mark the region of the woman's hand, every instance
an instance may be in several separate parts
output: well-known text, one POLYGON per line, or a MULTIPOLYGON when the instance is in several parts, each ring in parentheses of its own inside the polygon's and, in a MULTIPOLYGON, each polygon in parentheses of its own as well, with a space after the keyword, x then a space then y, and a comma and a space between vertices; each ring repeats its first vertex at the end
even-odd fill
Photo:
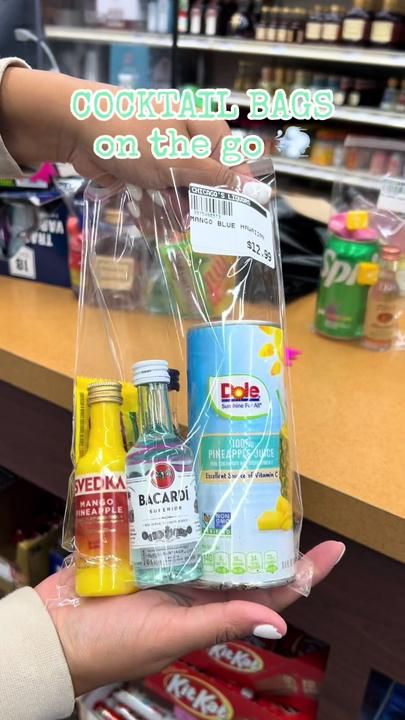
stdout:
MULTIPOLYGON (((48 608, 59 636, 70 670, 75 691, 78 695, 108 683, 140 678, 158 671, 183 655, 197 649, 208 647, 218 642, 244 637, 254 633, 259 636, 276 638, 286 634, 286 623, 278 613, 299 598, 298 594, 290 587, 282 587, 272 590, 260 590, 223 592, 193 589, 189 584, 142 591, 134 595, 120 597, 82 600, 77 608, 70 605, 59 607, 53 602, 58 596, 58 586, 74 581, 70 569, 49 577, 35 589, 48 608)), ((313 586, 325 578, 341 558, 345 548, 341 542, 327 541, 312 549, 300 563, 313 562, 313 586)))
POLYGON ((171 168, 176 167, 176 185, 185 185, 191 182, 202 182, 206 184, 236 186, 236 179, 233 172, 218 161, 220 144, 223 137, 229 133, 229 128, 225 121, 179 120, 121 120, 116 117, 104 122, 91 117, 82 121, 75 119, 70 110, 71 97, 74 91, 80 89, 98 90, 107 88, 114 93, 120 88, 86 81, 64 75, 15 67, 8 67, 1 85, 0 110, 0 133, 9 152, 21 166, 34 166, 43 161, 72 163, 77 172, 91 179, 107 174, 104 182, 109 182, 117 178, 144 188, 163 189, 172 185, 171 168), (211 140, 212 157, 202 160, 192 159, 164 160, 154 158, 147 138, 155 126, 163 132, 170 127, 176 128, 178 134, 189 138, 203 133, 211 140), (101 159, 93 153, 93 145, 96 138, 105 134, 113 136, 131 134, 136 136, 141 157, 137 159, 101 159))

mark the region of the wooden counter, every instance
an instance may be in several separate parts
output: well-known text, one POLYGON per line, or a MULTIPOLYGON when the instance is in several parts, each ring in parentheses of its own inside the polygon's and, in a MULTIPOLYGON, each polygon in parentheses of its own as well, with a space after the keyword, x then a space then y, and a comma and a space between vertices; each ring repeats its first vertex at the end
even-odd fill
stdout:
MULTIPOLYGON (((297 436, 298 464, 301 473, 306 518, 393 558, 405 563, 405 353, 371 353, 349 344, 330 341, 317 336, 311 331, 314 297, 307 297, 290 305, 287 312, 289 345, 302 351, 291 372, 297 436)), ((76 325, 76 303, 71 291, 18 280, 0 278, 0 380, 66 410, 70 410, 75 351, 76 325)), ((184 363, 178 355, 175 327, 163 316, 149 316, 133 313, 127 336, 127 352, 122 359, 123 373, 127 375, 131 361, 154 356, 164 356, 177 367, 184 368, 184 363)), ((96 340, 98 317, 91 309, 86 316, 87 347, 82 362, 82 371, 91 375, 93 358, 105 357, 105 374, 109 373, 108 353, 96 340)), ((185 421, 185 396, 180 406, 180 420, 185 421)), ((113 324, 120 329, 121 320, 118 313, 113 324)))

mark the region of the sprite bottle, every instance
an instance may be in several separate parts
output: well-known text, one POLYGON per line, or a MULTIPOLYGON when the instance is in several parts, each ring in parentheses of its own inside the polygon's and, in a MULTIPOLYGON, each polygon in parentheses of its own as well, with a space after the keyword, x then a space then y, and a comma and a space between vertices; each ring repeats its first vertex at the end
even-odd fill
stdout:
POLYGON ((334 234, 329 234, 324 253, 315 316, 315 327, 318 332, 329 337, 340 339, 355 339, 362 336, 369 286, 375 280, 368 280, 368 265, 371 270, 378 256, 378 244, 377 239, 357 239, 340 237, 334 234))

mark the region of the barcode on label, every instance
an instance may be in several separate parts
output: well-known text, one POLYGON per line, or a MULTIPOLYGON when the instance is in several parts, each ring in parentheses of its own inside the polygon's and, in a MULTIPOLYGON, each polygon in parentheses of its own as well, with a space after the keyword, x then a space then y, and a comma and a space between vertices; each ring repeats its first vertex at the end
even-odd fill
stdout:
POLYGON ((190 194, 191 210, 207 214, 222 216, 233 216, 233 203, 229 200, 217 198, 200 196, 201 195, 190 194))

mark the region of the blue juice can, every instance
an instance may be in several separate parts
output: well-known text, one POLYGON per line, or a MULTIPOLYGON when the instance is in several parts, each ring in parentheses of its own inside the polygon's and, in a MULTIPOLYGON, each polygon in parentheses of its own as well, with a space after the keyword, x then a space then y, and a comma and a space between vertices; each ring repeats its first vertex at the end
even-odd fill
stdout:
POLYGON ((281 328, 269 323, 242 321, 199 326, 189 330, 187 339, 188 369, 189 432, 195 456, 199 509, 202 527, 203 581, 215 587, 259 587, 283 585, 294 580, 295 558, 291 485, 288 458, 288 440, 283 375, 284 361, 283 334, 281 328))

